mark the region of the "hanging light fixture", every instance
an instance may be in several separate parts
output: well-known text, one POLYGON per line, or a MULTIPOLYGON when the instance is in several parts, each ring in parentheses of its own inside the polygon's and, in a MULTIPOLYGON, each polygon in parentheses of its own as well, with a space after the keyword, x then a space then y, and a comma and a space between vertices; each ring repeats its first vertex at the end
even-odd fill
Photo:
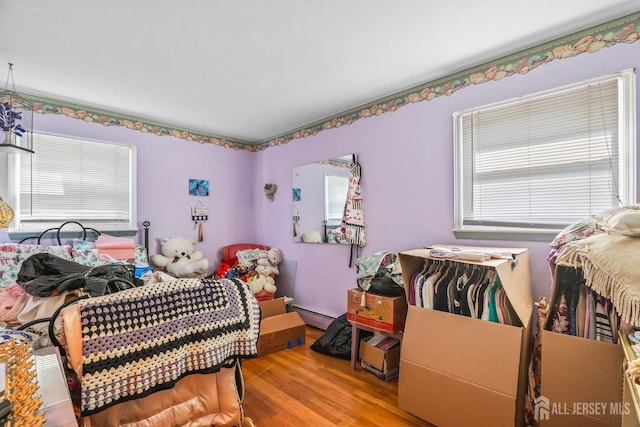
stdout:
POLYGON ((0 91, 0 150, 23 153, 34 153, 33 148, 33 106, 28 100, 16 93, 13 72, 13 64, 9 63, 9 69, 4 91, 0 91), (10 80, 12 89, 8 89, 10 80))

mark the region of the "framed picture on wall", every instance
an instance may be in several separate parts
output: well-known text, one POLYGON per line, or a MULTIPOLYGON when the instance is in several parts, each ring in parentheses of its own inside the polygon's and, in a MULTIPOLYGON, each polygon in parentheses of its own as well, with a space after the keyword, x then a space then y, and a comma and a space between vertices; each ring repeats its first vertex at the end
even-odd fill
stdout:
POLYGON ((209 196, 209 180, 191 179, 189 181, 189 195, 198 196, 209 196))
POLYGON ((293 188, 293 201, 301 201, 301 189, 299 188, 293 188))

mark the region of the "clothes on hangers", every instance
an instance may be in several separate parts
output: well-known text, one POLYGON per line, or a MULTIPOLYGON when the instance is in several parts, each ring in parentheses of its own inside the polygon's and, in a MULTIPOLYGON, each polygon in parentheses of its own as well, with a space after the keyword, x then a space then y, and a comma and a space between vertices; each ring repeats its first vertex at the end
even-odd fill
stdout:
POLYGON ((553 301, 550 302, 551 309, 548 322, 545 329, 558 333, 581 337, 611 343, 617 343, 617 331, 620 319, 610 300, 605 298, 586 286, 581 270, 564 266, 557 266, 553 301))
POLYGON ((412 275, 409 288, 409 303, 422 308, 439 310, 483 320, 512 325, 519 325, 520 321, 509 301, 507 294, 502 285, 498 276, 492 267, 444 259, 426 259, 421 268, 412 275))

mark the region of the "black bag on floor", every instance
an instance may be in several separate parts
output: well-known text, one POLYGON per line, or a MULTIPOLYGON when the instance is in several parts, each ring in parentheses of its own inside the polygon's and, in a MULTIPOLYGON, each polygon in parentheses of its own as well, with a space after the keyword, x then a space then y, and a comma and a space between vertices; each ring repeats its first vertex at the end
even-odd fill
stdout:
MULTIPOLYGON (((351 324, 347 320, 347 314, 345 313, 334 320, 327 328, 324 334, 315 341, 310 347, 314 351, 327 355, 349 360, 351 359, 351 350, 352 328, 351 324)), ((360 338, 372 335, 369 331, 360 331, 360 338)))

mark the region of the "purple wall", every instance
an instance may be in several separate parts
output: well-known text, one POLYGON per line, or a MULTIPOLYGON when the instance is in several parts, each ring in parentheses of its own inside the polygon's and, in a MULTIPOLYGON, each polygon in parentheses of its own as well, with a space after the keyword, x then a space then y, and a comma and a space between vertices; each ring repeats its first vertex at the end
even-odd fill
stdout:
POLYGON ((436 243, 530 248, 532 261, 531 270, 535 299, 543 295, 549 296, 551 282, 546 257, 549 251, 547 242, 456 240, 451 230, 453 226, 453 135, 452 112, 567 84, 621 70, 640 66, 640 42, 628 45, 621 44, 592 54, 583 54, 573 58, 554 61, 531 72, 463 89, 450 96, 443 96, 431 101, 408 105, 394 112, 361 120, 349 126, 324 131, 317 135, 259 152, 254 187, 259 188, 267 182, 277 183, 279 189, 274 201, 269 201, 260 191, 254 194, 257 240, 282 249, 284 258, 297 262, 295 304, 317 312, 336 316, 346 312, 346 291, 356 285, 356 268, 348 268, 349 246, 292 243, 291 238, 291 169, 300 165, 353 152, 357 153, 362 167, 362 185, 367 242, 360 255, 368 255, 381 250, 398 252, 436 243))
POLYGON ((37 115, 33 123, 37 130, 102 140, 136 144, 138 148, 138 221, 148 220, 152 222, 150 252, 157 253, 157 238, 176 236, 197 238, 190 216, 190 208, 200 200, 209 210, 209 219, 205 226, 205 241, 196 245, 211 261, 211 272, 217 266, 221 247, 232 243, 253 242, 281 248, 285 259, 297 262, 295 298, 297 305, 334 317, 346 312, 346 290, 356 286, 356 268, 348 268, 350 246, 338 245, 294 243, 292 237, 292 171, 294 167, 355 152, 361 164, 367 244, 360 252, 361 257, 382 250, 398 252, 434 243, 520 247, 531 249, 534 297, 549 296, 550 280, 546 258, 549 249, 547 243, 533 242, 456 240, 451 230, 453 223, 453 151, 452 112, 578 81, 640 65, 640 43, 626 45, 620 44, 593 54, 584 54, 570 59, 556 60, 529 73, 462 89, 451 96, 443 96, 431 101, 408 105, 395 112, 360 120, 349 126, 324 131, 317 135, 255 153, 184 141, 167 136, 161 137, 121 128, 88 123, 62 116, 37 115), (210 180, 210 197, 189 197, 187 189, 189 177, 210 180), (265 183, 277 183, 278 190, 273 201, 266 198, 262 189, 265 183))
MULTIPOLYGON (((191 219, 191 208, 199 201, 209 209, 209 218, 204 227, 204 241, 197 243, 196 249, 202 251, 210 262, 212 272, 219 260, 219 253, 222 246, 243 241, 253 241, 256 233, 253 209, 253 191, 255 154, 242 150, 225 149, 217 146, 186 141, 168 136, 160 137, 120 127, 110 127, 55 115, 35 115, 34 130, 78 137, 137 145, 137 181, 138 225, 147 220, 151 221, 150 236, 150 254, 159 253, 158 238, 178 236, 197 239, 197 232, 191 219), (188 182, 190 178, 210 180, 210 193, 208 197, 188 196, 188 182)), ((143 239, 141 231, 137 236, 141 244, 143 239)))

